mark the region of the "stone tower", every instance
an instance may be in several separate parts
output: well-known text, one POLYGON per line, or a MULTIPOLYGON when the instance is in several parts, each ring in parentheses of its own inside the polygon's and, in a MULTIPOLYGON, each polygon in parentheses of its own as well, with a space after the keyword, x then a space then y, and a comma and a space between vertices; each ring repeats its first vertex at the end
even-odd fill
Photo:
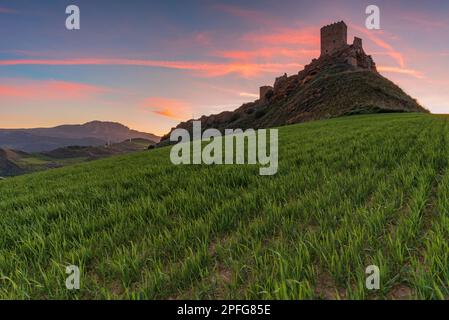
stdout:
POLYGON ((347 46, 347 25, 342 21, 335 23, 325 26, 321 28, 321 56, 331 54, 336 51, 346 46, 347 46))

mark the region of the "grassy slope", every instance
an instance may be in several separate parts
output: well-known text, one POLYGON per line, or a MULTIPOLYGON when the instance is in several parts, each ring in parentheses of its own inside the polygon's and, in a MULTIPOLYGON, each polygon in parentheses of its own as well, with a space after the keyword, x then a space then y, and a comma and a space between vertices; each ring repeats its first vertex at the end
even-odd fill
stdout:
POLYGON ((350 298, 396 298, 410 293, 413 297, 432 298, 448 297, 449 259, 449 175, 448 167, 449 131, 446 117, 413 114, 357 116, 283 127, 280 131, 280 165, 278 174, 272 177, 258 176, 258 166, 174 166, 170 164, 168 148, 107 159, 0 181, 0 298, 350 298), (81 290, 73 293, 65 289, 65 267, 68 263, 82 266, 81 290), (381 290, 373 293, 364 289, 366 265, 375 264, 381 267, 381 290))

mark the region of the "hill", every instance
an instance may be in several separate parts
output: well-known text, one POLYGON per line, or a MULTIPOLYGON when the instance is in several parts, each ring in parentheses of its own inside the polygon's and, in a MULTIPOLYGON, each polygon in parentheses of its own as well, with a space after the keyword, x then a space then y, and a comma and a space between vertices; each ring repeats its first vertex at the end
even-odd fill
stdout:
POLYGON ((20 150, 27 152, 37 152, 50 151, 58 148, 70 146, 101 146, 107 143, 118 143, 130 139, 142 138, 154 142, 159 142, 160 138, 154 134, 140 132, 129 128, 119 123, 109 122, 93 121, 80 125, 63 125, 51 128, 17 129, 0 129, 0 148, 20 150))
POLYGON ((12 176, 21 174, 25 172, 22 168, 15 163, 15 160, 21 158, 23 154, 20 153, 12 150, 8 150, 0 149, 0 177, 12 176))
POLYGON ((159 148, 151 151, 120 156, 0 181, 0 298, 74 298, 97 299, 103 298, 160 299, 196 298, 323 299, 448 298, 449 242, 449 130, 447 117, 422 114, 384 114, 345 117, 286 126, 279 129, 279 170, 275 176, 260 176, 257 165, 172 165, 169 159, 170 148, 159 148), (65 268, 70 263, 81 268, 81 290, 71 291, 65 289, 65 268), (365 290, 366 267, 373 264, 379 266, 381 273, 381 289, 376 291, 365 290))
POLYGON ((138 151, 147 150, 150 145, 154 145, 156 142, 141 138, 134 138, 136 139, 131 139, 118 143, 111 144, 106 146, 94 147, 76 146, 72 146, 61 148, 56 149, 48 152, 43 152, 42 154, 53 159, 84 158, 82 157, 92 160, 108 156, 123 154, 138 151))
POLYGON ((0 176, 6 177, 19 175, 32 172, 55 168, 77 163, 94 160, 106 157, 134 152, 138 151, 147 150, 150 145, 154 145, 155 142, 141 138, 137 138, 105 146, 98 146, 94 147, 88 146, 72 146, 61 148, 46 152, 38 153, 28 153, 7 149, 0 149, 0 176))
MULTIPOLYGON (((272 127, 355 114, 387 113, 396 112, 418 112, 429 113, 417 101, 409 96, 398 86, 378 73, 376 65, 372 57, 366 54, 363 48, 361 39, 355 38, 353 44, 348 45, 344 36, 344 44, 331 52, 325 50, 319 58, 314 60, 297 74, 290 76, 285 75, 277 78, 273 86, 264 86, 260 88, 260 98, 256 101, 244 104, 234 111, 226 111, 219 114, 200 117, 202 129, 215 128, 223 132, 227 128, 235 129, 240 128, 244 129, 251 128, 255 129, 272 127)), ((183 128, 191 131, 193 119, 181 123, 175 128, 183 128)), ((162 138, 161 146, 169 143, 170 132, 162 138)))

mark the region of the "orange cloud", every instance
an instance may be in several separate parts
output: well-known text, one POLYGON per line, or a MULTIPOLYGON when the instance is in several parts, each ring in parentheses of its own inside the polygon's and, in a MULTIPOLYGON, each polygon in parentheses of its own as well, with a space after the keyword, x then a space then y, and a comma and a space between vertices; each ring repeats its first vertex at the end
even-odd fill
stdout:
POLYGON ((160 97, 152 97, 144 100, 142 104, 142 108, 146 109, 150 109, 150 111, 156 114, 175 120, 180 120, 184 119, 188 117, 188 112, 190 109, 189 105, 183 101, 179 100, 160 97))
POLYGON ((243 97, 252 98, 259 98, 259 94, 245 92, 241 92, 240 91, 239 96, 243 97))
POLYGON ((292 63, 288 64, 277 63, 233 63, 235 62, 225 63, 197 62, 191 61, 170 61, 148 60, 118 59, 81 58, 81 59, 54 60, 46 59, 27 59, 5 60, 0 60, 0 66, 27 65, 40 65, 63 66, 92 65, 114 65, 131 66, 156 67, 194 71, 203 76, 214 77, 223 76, 231 74, 239 74, 245 77, 253 77, 265 73, 278 73, 287 68, 300 67, 301 65, 292 63))
MULTIPOLYGON (((34 99, 52 99, 85 98, 104 91, 104 88, 80 83, 49 80, 38 80, 34 81, 28 80, 24 81, 9 81, 10 84, 0 84, 0 98, 11 98, 34 99)), ((5 80, 1 81, 5 83, 5 80)))

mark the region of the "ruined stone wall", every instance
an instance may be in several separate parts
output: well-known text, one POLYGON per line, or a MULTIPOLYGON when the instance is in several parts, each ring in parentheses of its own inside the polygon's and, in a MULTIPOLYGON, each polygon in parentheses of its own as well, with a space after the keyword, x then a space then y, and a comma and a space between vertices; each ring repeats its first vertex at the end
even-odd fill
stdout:
POLYGON ((355 37, 354 36, 353 45, 355 49, 363 49, 362 40, 361 38, 355 37))
POLYGON ((321 28, 321 55, 331 54, 336 51, 346 46, 347 44, 347 26, 342 20, 341 22, 335 23, 321 28))
POLYGON ((261 87, 260 88, 260 100, 265 100, 266 94, 274 89, 272 88, 274 87, 268 86, 263 86, 261 87))

